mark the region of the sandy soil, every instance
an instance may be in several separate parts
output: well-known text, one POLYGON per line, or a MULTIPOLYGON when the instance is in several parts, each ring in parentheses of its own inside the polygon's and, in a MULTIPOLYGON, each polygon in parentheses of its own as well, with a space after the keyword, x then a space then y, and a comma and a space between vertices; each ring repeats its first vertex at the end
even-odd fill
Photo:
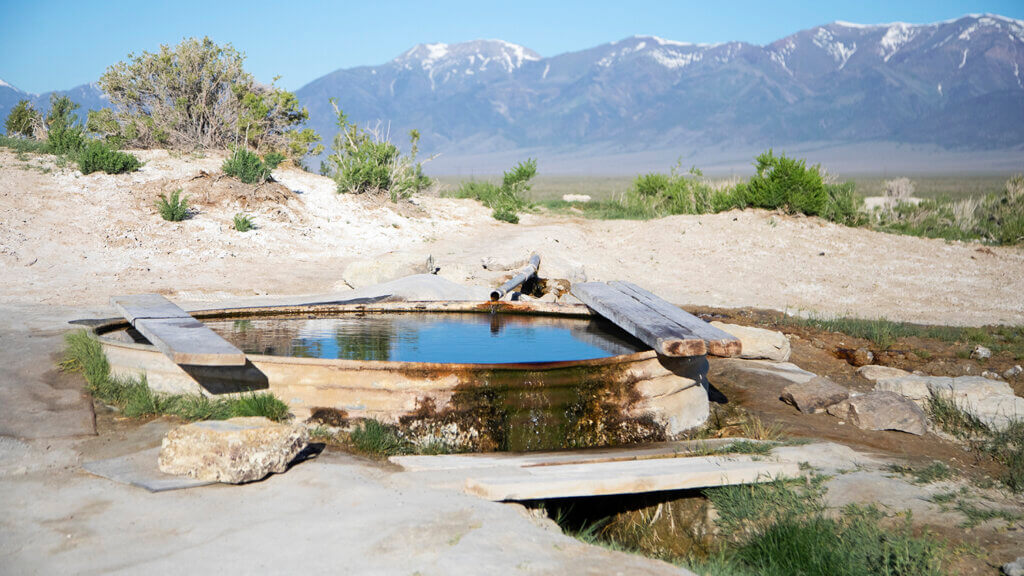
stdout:
POLYGON ((884 234, 760 211, 672 217, 648 222, 590 220, 530 213, 516 226, 493 221, 486 209, 471 201, 422 196, 413 206, 336 193, 331 180, 288 167, 273 174, 282 185, 254 190, 217 175, 223 157, 173 157, 160 150, 137 153, 147 164, 138 172, 129 175, 81 174, 69 168, 57 168, 39 156, 23 160, 8 152, 0 152, 0 263, 4 271, 0 303, 102 305, 113 292, 156 291, 182 301, 207 301, 266 294, 313 294, 347 290, 340 274, 350 261, 377 259, 388 253, 414 259, 432 255, 444 274, 469 282, 493 282, 478 265, 482 256, 519 257, 535 249, 547 258, 583 264, 590 280, 632 279, 678 303, 722 307, 749 306, 803 312, 961 325, 1024 322, 1024 250, 884 234), (161 220, 153 204, 158 195, 182 187, 198 211, 185 222, 169 223, 161 220), (242 235, 231 229, 231 217, 242 210, 253 216, 259 229, 242 235))

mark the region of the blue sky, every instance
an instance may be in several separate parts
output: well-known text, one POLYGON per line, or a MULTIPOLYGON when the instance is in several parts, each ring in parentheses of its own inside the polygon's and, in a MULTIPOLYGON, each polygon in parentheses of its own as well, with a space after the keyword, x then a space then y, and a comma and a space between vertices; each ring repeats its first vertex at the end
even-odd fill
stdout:
POLYGON ((478 38, 498 38, 527 46, 545 57, 639 34, 651 34, 678 41, 713 42, 740 40, 762 45, 802 29, 837 20, 865 23, 904 22, 920 23, 951 19, 967 13, 991 12, 1024 20, 1024 1, 921 1, 801 2, 781 0, 705 1, 566 1, 459 2, 367 1, 353 2, 249 0, 237 3, 212 0, 138 1, 58 1, 0 0, 0 78, 30 93, 61 89, 96 80, 106 68, 131 52, 154 51, 162 44, 174 44, 188 36, 209 36, 219 43, 230 42, 247 54, 247 69, 265 82, 280 74, 280 85, 291 90, 337 68, 384 63, 417 43, 466 41, 478 38))

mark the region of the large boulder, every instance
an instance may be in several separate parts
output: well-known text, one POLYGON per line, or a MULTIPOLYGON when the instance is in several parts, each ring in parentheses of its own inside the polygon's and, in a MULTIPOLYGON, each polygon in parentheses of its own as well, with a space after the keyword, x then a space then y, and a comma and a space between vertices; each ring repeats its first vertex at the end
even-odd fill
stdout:
POLYGON ((789 360, 791 349, 790 342, 781 332, 752 327, 735 325, 714 321, 710 324, 718 328, 740 340, 742 344, 742 352, 740 357, 746 359, 765 359, 780 362, 785 362, 789 360))
POLYGON ((907 375, 902 377, 883 379, 876 383, 875 390, 893 392, 913 401, 922 407, 926 406, 930 397, 934 396, 948 400, 965 412, 972 415, 993 429, 1003 429, 1016 420, 1024 420, 1024 398, 1017 397, 1007 382, 975 376, 947 377, 907 375))
POLYGON ((876 391, 863 395, 851 397, 828 408, 827 412, 850 423, 859 428, 869 430, 895 430, 923 436, 927 429, 927 420, 924 412, 916 403, 892 392, 876 391))
POLYGON ((823 412, 829 407, 849 398, 850 394, 848 389, 833 382, 829 379, 824 377, 817 377, 806 382, 790 384, 784 388, 780 399, 794 406, 803 413, 816 413, 823 412))
POLYGON ((883 379, 904 377, 912 375, 911 373, 897 368, 879 365, 865 365, 857 369, 856 373, 866 379, 872 381, 878 381, 883 379))
POLYGON ((306 447, 308 440, 306 429, 302 425, 281 424, 262 417, 245 417, 219 421, 202 421, 182 426, 170 431, 163 440, 159 457, 159 467, 164 473, 187 476, 202 480, 237 484, 259 480, 272 473, 283 473, 291 461, 306 447))

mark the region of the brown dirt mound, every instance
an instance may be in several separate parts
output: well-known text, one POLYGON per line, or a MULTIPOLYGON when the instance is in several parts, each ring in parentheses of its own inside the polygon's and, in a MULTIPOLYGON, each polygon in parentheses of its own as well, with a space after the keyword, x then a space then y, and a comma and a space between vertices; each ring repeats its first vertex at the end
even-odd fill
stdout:
POLYGON ((254 210, 269 205, 283 205, 294 199, 294 193, 282 184, 272 181, 259 184, 246 184, 222 173, 213 174, 201 169, 198 174, 190 177, 161 179, 150 182, 143 187, 145 199, 154 203, 160 194, 169 194, 181 188, 183 195, 188 197, 191 205, 204 208, 239 208, 245 210, 254 210))

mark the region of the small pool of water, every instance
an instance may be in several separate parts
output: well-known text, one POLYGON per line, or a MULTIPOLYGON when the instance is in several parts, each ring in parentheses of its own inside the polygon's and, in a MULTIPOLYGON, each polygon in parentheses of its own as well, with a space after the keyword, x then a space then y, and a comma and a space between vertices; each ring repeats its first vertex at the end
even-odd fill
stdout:
POLYGON ((261 317, 248 319, 206 320, 205 324, 247 354, 358 360, 495 364, 585 360, 634 353, 648 348, 606 320, 480 313, 384 313, 360 315, 347 314, 330 317, 261 317))

